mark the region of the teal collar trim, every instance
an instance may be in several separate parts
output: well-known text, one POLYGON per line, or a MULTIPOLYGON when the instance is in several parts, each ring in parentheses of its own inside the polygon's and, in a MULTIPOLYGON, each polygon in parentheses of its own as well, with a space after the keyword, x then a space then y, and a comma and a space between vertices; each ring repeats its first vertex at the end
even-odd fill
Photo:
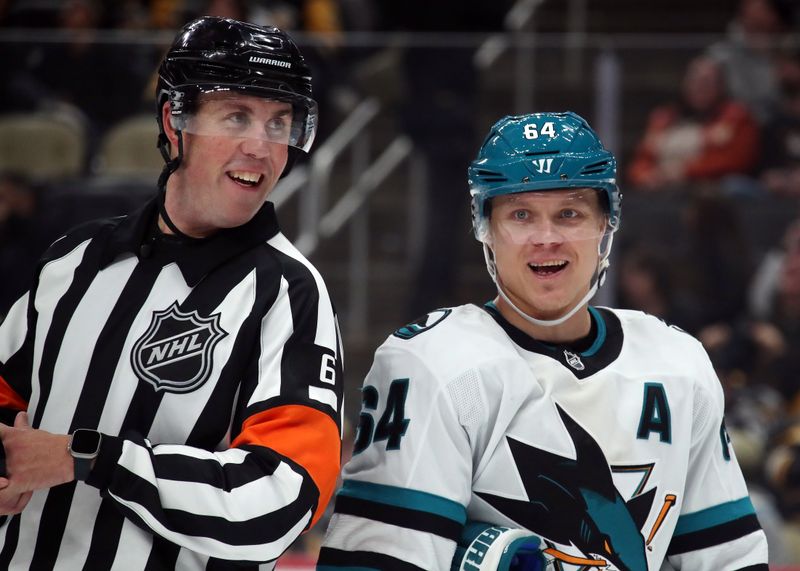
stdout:
POLYGON ((603 345, 605 341, 607 332, 605 321, 600 313, 594 308, 594 307, 590 306, 588 308, 591 315, 597 326, 597 335, 592 345, 585 351, 580 353, 581 356, 586 357, 590 357, 597 353, 597 352, 603 345))
MULTIPOLYGON (((605 320, 600 312, 592 306, 587 306, 595 327, 591 328, 596 330, 596 335, 594 340, 587 350, 577 352, 582 357, 590 357, 595 355, 602 347, 605 342, 607 335, 607 328, 605 320)), ((558 345, 536 340, 542 345, 553 351, 556 351, 564 347, 558 345)), ((494 301, 485 302, 484 306, 494 311, 497 315, 501 315, 494 301)), ((580 340, 578 344, 583 344, 580 340)))

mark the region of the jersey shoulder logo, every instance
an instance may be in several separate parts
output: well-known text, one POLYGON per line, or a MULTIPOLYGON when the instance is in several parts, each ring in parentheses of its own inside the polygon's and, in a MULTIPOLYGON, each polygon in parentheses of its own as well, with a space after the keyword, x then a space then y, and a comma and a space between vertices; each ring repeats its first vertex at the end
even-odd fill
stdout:
POLYGON ((207 381, 213 368, 213 351, 218 342, 228 334, 219 326, 220 314, 214 314, 206 318, 200 316, 197 311, 186 313, 180 311, 177 300, 167 309, 154 312, 151 322, 146 332, 136 341, 131 355, 132 367, 138 378, 150 384, 158 391, 177 393, 186 393, 197 389, 207 381))
POLYGON ((395 331, 393 334, 396 337, 407 340, 412 338, 428 330, 442 322, 446 317, 452 313, 452 309, 439 309, 431 312, 409 324, 395 331))

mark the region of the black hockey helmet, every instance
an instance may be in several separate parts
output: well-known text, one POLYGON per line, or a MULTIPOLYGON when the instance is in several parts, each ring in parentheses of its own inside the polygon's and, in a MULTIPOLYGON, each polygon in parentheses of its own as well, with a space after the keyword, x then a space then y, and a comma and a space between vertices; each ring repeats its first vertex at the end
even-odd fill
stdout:
MULTIPOLYGON (((230 19, 207 16, 190 22, 182 28, 163 60, 159 69, 156 93, 157 120, 159 125, 159 146, 172 173, 179 164, 171 166, 161 112, 165 102, 169 100, 175 127, 180 129, 182 116, 194 111, 199 95, 211 92, 239 93, 292 103, 293 109, 292 134, 289 144, 289 160, 283 174, 287 174, 297 156, 297 150, 309 151, 315 135, 317 124, 317 105, 312 96, 311 73, 295 43, 286 33, 275 27, 263 27, 230 19)), ((179 149, 178 164, 183 152, 179 149)))

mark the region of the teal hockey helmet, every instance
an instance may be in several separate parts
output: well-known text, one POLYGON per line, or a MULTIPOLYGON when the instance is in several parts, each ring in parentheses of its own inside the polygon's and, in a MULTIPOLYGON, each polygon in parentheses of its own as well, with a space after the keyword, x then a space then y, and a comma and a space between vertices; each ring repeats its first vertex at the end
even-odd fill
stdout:
POLYGON ((491 200, 494 196, 534 191, 593 188, 602 192, 604 205, 607 209, 609 230, 613 232, 619 227, 621 194, 616 183, 616 161, 612 153, 605 148, 594 131, 582 117, 572 112, 540 113, 505 117, 494 124, 480 149, 477 157, 468 167, 468 180, 472 201, 472 220, 476 238, 483 242, 487 235, 491 200))

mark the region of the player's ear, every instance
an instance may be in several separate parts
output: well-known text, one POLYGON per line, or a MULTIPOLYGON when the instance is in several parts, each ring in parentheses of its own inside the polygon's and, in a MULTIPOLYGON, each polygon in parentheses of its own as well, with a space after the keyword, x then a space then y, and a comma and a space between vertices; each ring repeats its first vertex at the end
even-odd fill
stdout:
POLYGON ((168 100, 161 108, 161 118, 165 134, 170 144, 171 152, 173 156, 178 146, 178 139, 176 130, 173 126, 171 112, 171 105, 168 100))

